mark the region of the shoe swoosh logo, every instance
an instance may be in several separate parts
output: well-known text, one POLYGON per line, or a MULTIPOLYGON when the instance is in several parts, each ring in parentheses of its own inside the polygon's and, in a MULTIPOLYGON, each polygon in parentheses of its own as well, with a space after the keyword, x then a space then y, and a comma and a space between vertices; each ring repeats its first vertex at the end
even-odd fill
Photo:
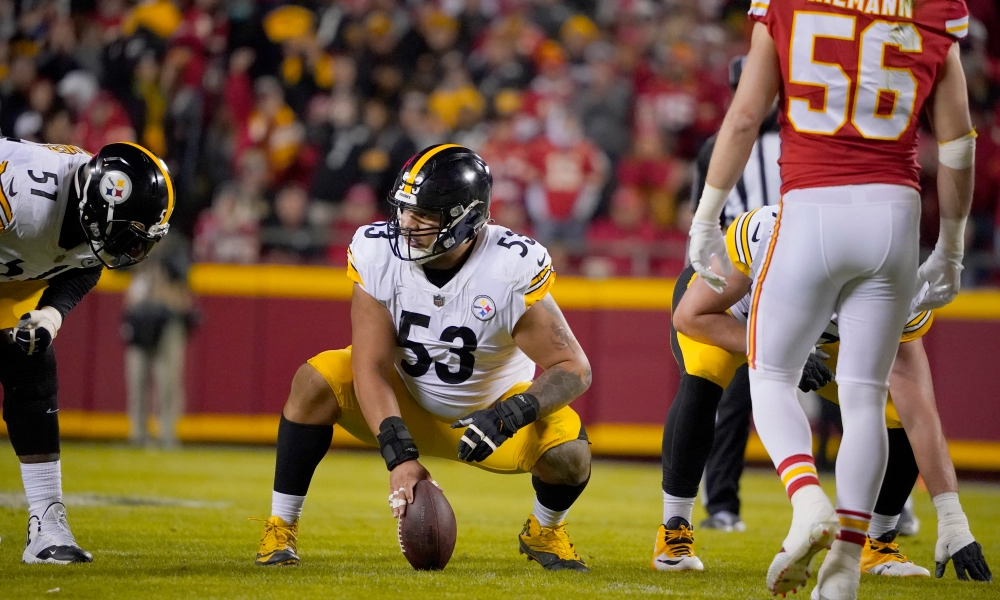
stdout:
POLYGON ((57 408, 55 409, 49 409, 45 412, 48 414, 53 414, 58 412, 60 410, 57 408))
POLYGON ((671 566, 675 566, 680 563, 681 563, 683 559, 672 560, 666 559, 657 559, 657 562, 663 563, 671 566))

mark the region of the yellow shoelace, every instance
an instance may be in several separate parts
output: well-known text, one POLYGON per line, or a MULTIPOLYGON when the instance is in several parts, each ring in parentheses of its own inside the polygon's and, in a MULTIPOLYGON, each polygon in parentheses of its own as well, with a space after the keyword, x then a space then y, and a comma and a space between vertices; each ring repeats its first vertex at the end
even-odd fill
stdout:
POLYGON ((248 520, 261 522, 265 523, 265 528, 262 537, 261 544, 262 554, 266 555, 295 545, 297 536, 292 526, 280 527, 268 520, 253 517, 249 517, 248 520))
POLYGON ((693 551, 692 547, 693 541, 693 530, 685 525, 681 525, 679 529, 675 530, 666 530, 665 537, 665 542, 675 556, 689 556, 693 555, 693 551))
POLYGON ((547 546, 554 546, 558 549, 554 553, 561 558, 565 559, 580 560, 579 555, 575 552, 573 543, 569 541, 569 537, 564 524, 554 527, 541 527, 540 537, 547 546))

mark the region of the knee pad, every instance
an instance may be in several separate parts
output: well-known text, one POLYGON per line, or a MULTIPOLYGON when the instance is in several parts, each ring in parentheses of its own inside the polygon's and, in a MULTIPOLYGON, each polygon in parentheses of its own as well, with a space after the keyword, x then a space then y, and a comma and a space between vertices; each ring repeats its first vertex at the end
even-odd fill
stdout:
POLYGON ((28 361, 2 374, 4 391, 3 416, 12 445, 18 456, 58 453, 60 449, 58 419, 57 382, 54 358, 50 348, 38 361, 28 361))

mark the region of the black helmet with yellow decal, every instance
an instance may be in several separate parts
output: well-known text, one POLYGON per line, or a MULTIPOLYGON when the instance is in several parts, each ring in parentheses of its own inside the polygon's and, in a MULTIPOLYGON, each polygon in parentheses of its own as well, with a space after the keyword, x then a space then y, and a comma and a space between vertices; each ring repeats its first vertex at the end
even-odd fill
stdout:
POLYGON ((174 191, 168 170, 163 161, 141 146, 126 142, 107 144, 85 165, 76 173, 74 191, 79 199, 79 219, 95 256, 109 269, 133 265, 145 259, 154 246, 168 232, 168 221, 174 205, 174 191))
POLYGON ((492 174, 483 159, 470 149, 456 144, 440 144, 423 149, 405 164, 397 178, 388 201, 393 207, 388 222, 388 236, 393 253, 400 259, 423 263, 447 252, 475 236, 488 221, 492 186, 492 174), (409 228, 400 226, 401 211, 410 211, 428 216, 439 225, 434 227, 409 228), (429 245, 408 243, 408 239, 435 235, 433 243, 429 245))

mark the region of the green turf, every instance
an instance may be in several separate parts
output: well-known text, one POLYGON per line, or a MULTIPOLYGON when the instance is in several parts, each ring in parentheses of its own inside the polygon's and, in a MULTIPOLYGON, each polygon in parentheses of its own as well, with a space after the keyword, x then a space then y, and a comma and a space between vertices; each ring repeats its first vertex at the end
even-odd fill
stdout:
MULTIPOLYGON (((0 508, 0 598, 375 598, 605 598, 659 596, 686 598, 770 598, 764 587, 764 573, 785 532, 791 509, 773 472, 749 472, 744 480, 746 533, 697 532, 697 551, 707 565, 704 573, 669 574, 651 571, 649 562, 660 511, 659 467, 654 464, 597 462, 590 486, 569 515, 569 531, 580 552, 594 570, 588 574, 546 572, 517 553, 517 536, 532 504, 529 477, 493 475, 459 464, 430 459, 426 464, 447 493, 459 522, 458 545, 445 572, 414 573, 399 551, 387 503, 387 476, 381 460, 375 453, 333 453, 319 466, 300 531, 301 568, 263 569, 251 565, 261 527, 246 518, 268 516, 274 449, 198 448, 172 452, 134 450, 116 446, 67 444, 62 455, 65 492, 137 499, 199 501, 205 506, 98 505, 69 503, 70 522, 80 543, 96 556, 93 564, 64 567, 20 564, 26 515, 24 508, 0 508)), ((864 576, 861 598, 998 598, 1000 586, 958 582, 950 568, 946 579, 890 580, 864 576)), ((962 489, 963 504, 988 557, 1000 566, 1000 524, 995 519, 1000 487, 970 483, 962 489)), ((924 524, 920 536, 903 540, 903 549, 918 563, 932 568, 936 525, 927 493, 917 494, 917 511, 924 524)), ((0 498, 8 503, 21 492, 18 468, 8 444, 0 440, 0 498)))

